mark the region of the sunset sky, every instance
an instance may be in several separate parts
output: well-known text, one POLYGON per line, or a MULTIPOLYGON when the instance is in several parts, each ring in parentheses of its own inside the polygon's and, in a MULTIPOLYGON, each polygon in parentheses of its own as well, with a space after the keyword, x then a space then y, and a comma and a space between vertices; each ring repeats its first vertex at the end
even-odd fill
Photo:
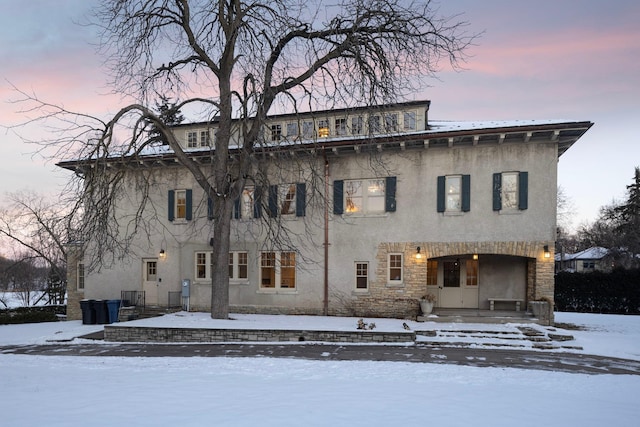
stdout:
MULTIPOLYGON (((442 0, 439 11, 444 15, 463 14, 460 18, 470 23, 469 32, 485 32, 472 49, 464 71, 455 72, 445 69, 412 99, 431 99, 430 120, 488 120, 543 119, 589 120, 596 124, 559 160, 559 183, 575 206, 574 227, 596 218, 600 207, 625 197, 626 186, 631 183, 635 167, 640 165, 640 139, 631 127, 640 123, 640 3, 636 0, 442 0)), ((72 110, 100 116, 117 110, 125 101, 108 94, 107 75, 95 48, 97 41, 94 28, 80 25, 95 0, 31 0, 24 2, 0 0, 3 12, 0 16, 0 126, 15 124, 25 119, 25 114, 16 114, 20 107, 10 101, 20 98, 11 85, 72 110)), ((33 154, 37 147, 25 144, 11 132, 0 129, 0 208, 4 205, 5 193, 29 190, 55 195, 68 177, 68 172, 56 170, 54 162, 33 154)), ((27 129, 28 136, 37 137, 43 129, 27 129)))

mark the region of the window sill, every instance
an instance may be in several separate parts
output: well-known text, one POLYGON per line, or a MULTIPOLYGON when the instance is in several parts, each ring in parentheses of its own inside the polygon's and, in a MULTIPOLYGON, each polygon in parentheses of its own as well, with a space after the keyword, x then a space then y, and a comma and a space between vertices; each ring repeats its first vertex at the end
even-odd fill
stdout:
POLYGON ((523 213, 523 210, 520 210, 516 208, 514 209, 502 210, 498 211, 499 215, 519 215, 523 213))
POLYGON ((399 282, 395 283, 393 282, 389 283, 389 281, 385 286, 388 288, 404 288, 405 286, 403 282, 399 282))
POLYGON ((185 219, 174 219, 171 223, 175 225, 182 225, 187 224, 190 222, 185 219))
POLYGON ((352 295, 357 296, 369 296, 370 294, 370 293, 369 289, 357 289, 352 291, 352 295))
POLYGON ((459 211, 446 211, 442 213, 444 214, 442 215, 447 216, 461 216, 465 214, 467 212, 459 211))
POLYGON ((258 289, 256 293, 261 294, 276 294, 289 295, 298 294, 298 293, 297 289, 279 288, 260 288, 262 289, 258 289))
POLYGON ((382 212, 378 213, 348 213, 342 214, 342 218, 385 218, 389 216, 390 215, 386 212, 382 212))
POLYGON ((235 285, 244 286, 249 285, 251 284, 249 280, 230 280, 229 283, 231 285, 235 285))

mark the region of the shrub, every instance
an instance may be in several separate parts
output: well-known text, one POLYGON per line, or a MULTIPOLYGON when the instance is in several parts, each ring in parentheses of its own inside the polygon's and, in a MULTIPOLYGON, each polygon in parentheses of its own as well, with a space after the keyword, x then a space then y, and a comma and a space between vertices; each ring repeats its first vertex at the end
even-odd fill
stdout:
POLYGON ((50 322, 58 320, 58 315, 64 315, 66 312, 66 306, 62 305, 52 305, 50 306, 24 307, 13 308, 11 309, 0 310, 0 324, 10 324, 31 323, 50 322))

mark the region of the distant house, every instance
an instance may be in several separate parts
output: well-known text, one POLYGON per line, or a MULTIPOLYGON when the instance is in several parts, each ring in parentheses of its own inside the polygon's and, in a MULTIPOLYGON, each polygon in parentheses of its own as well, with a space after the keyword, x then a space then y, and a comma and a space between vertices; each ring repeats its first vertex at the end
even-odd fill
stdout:
POLYGON ((558 272, 562 271, 586 273, 597 271, 610 271, 612 267, 612 262, 609 249, 601 247, 592 247, 585 250, 572 254, 560 253, 555 255, 555 271, 558 272))
MULTIPOLYGON (((436 308, 490 309, 491 299, 527 302, 554 297, 554 272, 553 253, 556 225, 557 159, 593 125, 587 121, 535 120, 470 122, 429 121, 430 100, 398 104, 271 116, 265 126, 262 159, 275 165, 269 172, 267 186, 248 181, 233 213, 229 262, 231 312, 355 315, 405 318, 419 314, 418 299, 427 292, 437 296, 436 308), (278 220, 285 221, 295 243, 284 248, 270 240, 267 223, 278 220), (323 172, 312 175, 300 166, 300 159, 315 159, 323 172), (323 198, 311 194, 311 186, 326 189, 323 198), (297 236, 310 236, 314 244, 295 240, 297 236)), ((143 291, 147 305, 168 306, 172 295, 189 285, 189 309, 210 311, 211 277, 210 217, 206 195, 168 147, 132 159, 128 174, 155 172, 154 193, 146 195, 161 227, 129 261, 110 269, 85 274, 82 259, 70 260, 69 310, 79 317, 79 299, 118 299, 123 291, 143 291)), ((210 140, 216 136, 216 122, 175 125, 174 132, 188 154, 209 169, 213 152, 210 140)), ((61 167, 81 174, 85 163, 74 159, 58 163, 61 167)), ((123 217, 138 207, 124 204, 119 208, 123 217)))

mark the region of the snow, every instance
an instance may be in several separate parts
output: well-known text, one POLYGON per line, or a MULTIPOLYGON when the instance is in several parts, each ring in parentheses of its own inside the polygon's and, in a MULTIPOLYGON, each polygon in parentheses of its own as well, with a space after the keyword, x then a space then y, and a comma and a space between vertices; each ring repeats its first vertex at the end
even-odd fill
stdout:
MULTIPOLYGON (((289 359, 176 357, 172 358, 54 356, 0 354, 0 417, 3 425, 38 426, 103 426, 124 425, 147 426, 280 426, 295 425, 318 426, 411 426, 418 425, 567 426, 636 426, 640 410, 637 404, 640 375, 589 375, 495 367, 489 368, 435 364, 367 361, 314 361, 289 359)), ((580 326, 582 330, 558 331, 573 335, 577 340, 571 344, 584 347, 583 353, 607 355, 640 360, 640 316, 556 313, 556 321, 580 326)), ((355 318, 292 316, 233 315, 234 320, 214 320, 201 313, 178 313, 171 316, 125 323, 162 326, 262 328, 355 329, 355 318)), ((0 345, 33 344, 69 339, 101 329, 101 325, 83 325, 78 321, 0 326, 0 345)), ((402 327, 402 321, 395 319, 364 319, 376 323, 376 330, 395 330, 402 327)), ((411 323, 412 328, 458 329, 460 324, 411 323)), ((507 330, 514 325, 491 325, 491 329, 502 328, 507 330)), ((84 342, 76 337, 71 344, 84 342)))

